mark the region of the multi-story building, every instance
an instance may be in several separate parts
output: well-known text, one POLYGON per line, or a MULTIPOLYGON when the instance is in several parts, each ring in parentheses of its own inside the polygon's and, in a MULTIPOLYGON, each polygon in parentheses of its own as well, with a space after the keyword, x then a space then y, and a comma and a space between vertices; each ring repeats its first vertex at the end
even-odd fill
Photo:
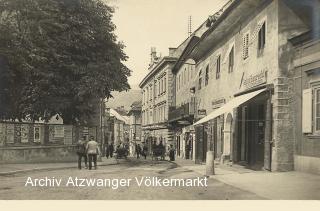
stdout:
POLYGON ((206 161, 206 151, 214 151, 216 158, 221 160, 248 166, 255 169, 265 169, 275 171, 282 171, 293 170, 294 164, 294 155, 295 139, 293 123, 294 119, 290 107, 293 93, 289 87, 292 74, 290 70, 293 64, 292 45, 288 40, 307 31, 311 28, 300 15, 302 11, 296 10, 297 2, 274 0, 254 0, 238 1, 230 1, 218 18, 209 18, 207 23, 208 29, 202 36, 189 55, 194 61, 196 65, 197 79, 195 95, 196 99, 196 110, 195 117, 198 121, 194 124, 196 128, 196 140, 195 151, 196 161, 201 162, 206 161))
MULTIPOLYGON (((292 101, 290 103, 293 115, 295 151, 294 158, 294 166, 295 170, 303 171, 320 174, 320 124, 319 118, 320 110, 319 104, 320 100, 320 77, 319 73, 320 67, 320 33, 319 28, 311 28, 311 30, 307 32, 295 37, 290 40, 294 47, 295 51, 292 69, 293 74, 291 86, 293 93, 292 101)), ((311 19, 307 22, 311 23, 311 19)))
POLYGON ((141 144, 141 123, 142 119, 141 114, 142 105, 142 101, 141 100, 139 101, 133 102, 130 109, 128 113, 129 119, 129 135, 130 149, 130 153, 134 155, 136 143, 137 144, 141 144))
POLYGON ((142 104, 142 138, 147 144, 149 149, 151 149, 151 145, 153 141, 159 142, 162 141, 166 145, 172 143, 172 131, 169 127, 167 122, 168 120, 168 113, 169 107, 173 105, 173 82, 172 67, 177 59, 175 55, 174 56, 175 49, 169 49, 169 55, 161 58, 157 57, 156 53, 155 48, 152 48, 151 53, 151 61, 148 74, 144 78, 139 85, 142 90, 143 97, 142 104))

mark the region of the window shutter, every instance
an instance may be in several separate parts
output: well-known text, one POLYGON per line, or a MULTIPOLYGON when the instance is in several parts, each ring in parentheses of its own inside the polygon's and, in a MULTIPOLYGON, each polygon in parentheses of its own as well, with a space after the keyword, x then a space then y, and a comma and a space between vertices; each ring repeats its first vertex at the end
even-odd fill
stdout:
POLYGON ((312 133, 312 89, 306 89, 304 90, 303 90, 302 115, 302 132, 305 133, 312 133))

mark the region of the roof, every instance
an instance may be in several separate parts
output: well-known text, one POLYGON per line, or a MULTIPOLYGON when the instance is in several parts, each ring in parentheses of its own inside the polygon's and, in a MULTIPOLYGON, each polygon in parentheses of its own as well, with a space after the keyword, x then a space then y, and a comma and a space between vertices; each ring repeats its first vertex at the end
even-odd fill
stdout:
POLYGON ((194 46, 195 45, 197 44, 200 38, 196 36, 192 36, 188 41, 188 43, 185 47, 181 55, 175 64, 172 71, 175 74, 188 58, 188 54, 190 53, 194 46))
POLYGON ((121 115, 115 110, 111 108, 110 109, 110 116, 112 116, 119 120, 124 122, 125 124, 129 124, 129 118, 127 116, 123 116, 121 115))
POLYGON ((178 59, 175 57, 166 56, 162 58, 158 64, 157 62, 157 64, 144 78, 140 83, 139 86, 141 88, 148 82, 150 78, 156 74, 166 63, 170 62, 174 62, 178 59))
POLYGON ((191 58, 197 62, 205 55, 213 49, 213 47, 219 45, 221 40, 225 38, 226 34, 231 30, 238 26, 240 22, 244 22, 258 7, 262 5, 266 5, 272 2, 271 0, 248 0, 244 1, 240 0, 230 0, 218 13, 212 16, 208 19, 208 30, 203 34, 198 42, 191 51, 188 58, 191 58))

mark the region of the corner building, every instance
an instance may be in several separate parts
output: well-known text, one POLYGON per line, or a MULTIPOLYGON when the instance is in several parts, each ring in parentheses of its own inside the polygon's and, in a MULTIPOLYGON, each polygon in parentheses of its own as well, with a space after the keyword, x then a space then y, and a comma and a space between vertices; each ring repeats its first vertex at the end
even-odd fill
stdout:
POLYGON ((249 0, 243 1, 235 0, 229 2, 228 6, 218 18, 209 18, 207 22, 208 29, 202 36, 188 57, 194 60, 197 74, 195 95, 196 101, 195 124, 196 137, 195 152, 195 159, 197 163, 205 162, 207 150, 214 151, 215 158, 222 163, 240 164, 253 169, 264 169, 272 171, 289 171, 294 169, 294 140, 293 113, 290 108, 290 104, 293 94, 290 84, 292 76, 293 56, 293 46, 288 40, 309 30, 310 27, 295 2, 288 0, 249 0))

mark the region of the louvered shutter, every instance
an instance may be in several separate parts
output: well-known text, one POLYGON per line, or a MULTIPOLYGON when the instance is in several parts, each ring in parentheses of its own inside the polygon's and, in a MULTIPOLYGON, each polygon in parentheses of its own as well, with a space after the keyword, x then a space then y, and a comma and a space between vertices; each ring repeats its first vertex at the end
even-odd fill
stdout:
POLYGON ((306 89, 304 90, 303 90, 302 115, 302 132, 305 133, 312 133, 312 89, 306 89))

